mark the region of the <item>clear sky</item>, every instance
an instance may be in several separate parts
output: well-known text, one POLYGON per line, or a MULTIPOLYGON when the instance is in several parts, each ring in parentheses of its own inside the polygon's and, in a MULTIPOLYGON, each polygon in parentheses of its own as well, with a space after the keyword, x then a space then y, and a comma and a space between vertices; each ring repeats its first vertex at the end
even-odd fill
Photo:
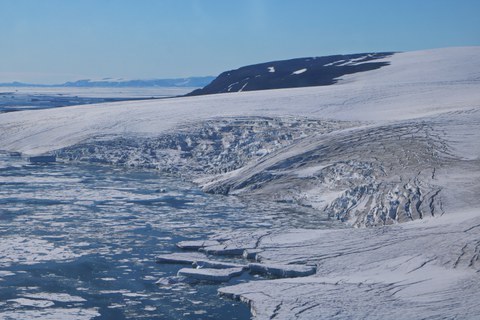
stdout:
POLYGON ((451 46, 465 46, 480 45, 480 0, 218 0, 0 0, 0 82, 18 81, 40 83, 52 83, 78 79, 107 77, 137 79, 216 75, 222 71, 250 64, 282 59, 343 53, 354 53, 378 51, 404 51, 451 46))

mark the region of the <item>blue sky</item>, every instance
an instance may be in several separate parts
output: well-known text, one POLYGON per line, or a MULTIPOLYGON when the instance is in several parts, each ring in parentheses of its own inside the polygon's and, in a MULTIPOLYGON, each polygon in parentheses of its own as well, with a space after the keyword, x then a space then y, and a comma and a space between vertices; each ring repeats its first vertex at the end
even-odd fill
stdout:
POLYGON ((379 51, 403 51, 452 46, 465 46, 480 45, 480 0, 474 0, 286 0, 0 0, 0 82, 17 81, 41 83, 52 83, 78 79, 111 77, 134 79, 216 75, 222 71, 253 63, 308 56, 379 51))

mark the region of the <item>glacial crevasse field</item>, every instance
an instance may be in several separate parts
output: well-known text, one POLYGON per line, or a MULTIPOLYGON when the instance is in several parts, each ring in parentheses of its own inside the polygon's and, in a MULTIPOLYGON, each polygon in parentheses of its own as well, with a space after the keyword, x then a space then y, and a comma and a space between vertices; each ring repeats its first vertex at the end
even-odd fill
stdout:
POLYGON ((289 203, 314 209, 320 217, 342 221, 346 228, 330 229, 267 228, 254 234, 242 231, 224 234, 220 230, 211 240, 216 244, 200 246, 203 252, 212 253, 229 250, 255 260, 248 268, 273 275, 270 279, 222 287, 219 293, 249 303, 253 314, 260 319, 324 319, 475 318, 480 311, 478 304, 478 287, 480 283, 480 183, 480 46, 397 53, 377 61, 389 63, 380 69, 342 76, 337 83, 329 86, 231 93, 160 100, 120 102, 0 114, 0 151, 21 152, 25 157, 53 153, 59 161, 75 161, 152 169, 174 174, 195 182, 206 192, 289 203))

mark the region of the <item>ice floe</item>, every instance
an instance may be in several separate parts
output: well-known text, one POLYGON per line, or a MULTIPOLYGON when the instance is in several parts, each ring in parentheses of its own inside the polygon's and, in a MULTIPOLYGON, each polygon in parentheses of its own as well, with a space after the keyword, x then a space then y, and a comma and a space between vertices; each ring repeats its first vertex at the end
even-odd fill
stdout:
POLYGON ((0 318, 5 319, 37 319, 41 320, 45 319, 54 320, 63 320, 67 319, 86 320, 94 319, 96 317, 101 316, 97 309, 93 308, 84 309, 78 308, 43 308, 38 310, 24 310, 0 311, 0 318))
POLYGON ((189 279, 201 281, 220 282, 224 282, 229 281, 232 277, 237 276, 243 273, 244 269, 242 268, 224 268, 220 269, 206 268, 195 269, 191 268, 183 268, 178 271, 178 275, 185 277, 189 279))
POLYGON ((55 303, 49 300, 31 299, 22 298, 19 298, 15 299, 8 300, 9 302, 13 302, 21 306, 25 306, 41 308, 45 308, 53 306, 55 303))
POLYGON ((70 295, 65 293, 53 293, 41 292, 43 293, 38 293, 24 294, 23 297, 34 299, 42 299, 60 302, 83 302, 88 301, 82 297, 70 295))
POLYGON ((68 247, 55 245, 54 243, 41 239, 21 237, 17 236, 18 237, 4 237, 0 245, 0 266, 8 266, 19 263, 30 265, 52 260, 70 260, 81 255, 73 252, 68 247))

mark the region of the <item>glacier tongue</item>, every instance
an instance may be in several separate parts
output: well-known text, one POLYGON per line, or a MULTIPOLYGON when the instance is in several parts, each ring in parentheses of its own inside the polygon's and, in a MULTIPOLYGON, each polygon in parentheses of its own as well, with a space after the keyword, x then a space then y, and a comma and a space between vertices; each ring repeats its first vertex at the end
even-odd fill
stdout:
MULTIPOLYGON (((454 163, 453 144, 445 138, 445 134, 457 129, 448 121, 455 115, 448 114, 376 125, 342 121, 323 121, 304 118, 269 118, 261 117, 221 118, 191 125, 189 129, 181 128, 175 133, 161 135, 154 138, 125 137, 103 140, 95 140, 56 151, 58 159, 98 162, 126 166, 153 168, 195 179, 207 192, 267 198, 315 208, 321 215, 340 220, 354 226, 375 226, 408 221, 444 213, 444 197, 449 185, 443 185, 439 178, 439 172, 453 166, 466 165, 470 161, 464 158, 454 163)), ((455 114, 465 130, 474 130, 479 122, 479 113, 475 111, 455 114)), ((473 144, 472 137, 465 134, 462 144, 473 144)))

